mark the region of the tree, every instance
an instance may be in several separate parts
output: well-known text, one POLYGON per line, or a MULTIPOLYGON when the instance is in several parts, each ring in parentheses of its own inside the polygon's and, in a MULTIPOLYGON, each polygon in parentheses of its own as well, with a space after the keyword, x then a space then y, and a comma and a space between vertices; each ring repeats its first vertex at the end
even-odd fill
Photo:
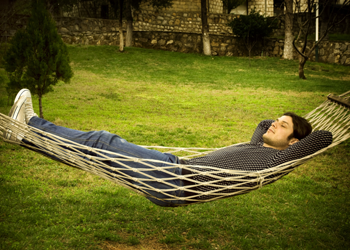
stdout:
POLYGON ((209 32, 209 28, 207 14, 207 9, 206 0, 201 0, 201 11, 202 29, 202 33, 203 51, 204 55, 211 55, 210 37, 209 32))
POLYGON ((132 46, 133 36, 132 12, 132 8, 136 10, 140 10, 140 5, 141 3, 145 3, 152 6, 153 8, 160 9, 167 8, 172 6, 172 1, 174 0, 125 0, 125 16, 127 24, 126 27, 126 37, 125 46, 128 47, 132 46))
POLYGON ((51 9, 56 13, 62 10, 70 12, 75 6, 78 10, 78 14, 93 18, 98 18, 102 16, 100 14, 102 5, 106 5, 108 3, 112 10, 107 18, 112 19, 117 19, 119 24, 119 30, 120 44, 119 49, 122 53, 124 51, 124 47, 128 47, 132 46, 133 36, 133 28, 132 9, 139 10, 141 4, 147 4, 159 9, 164 8, 170 7, 172 4, 172 0, 107 0, 93 0, 95 1, 87 0, 46 0, 51 9), (124 42, 124 33, 122 29, 122 21, 124 17, 127 22, 126 28, 125 45, 124 42))
POLYGON ((293 0, 284 0, 285 5, 286 9, 285 18, 285 34, 284 45, 283 58, 286 59, 292 60, 293 58, 293 42, 294 38, 293 33, 293 21, 294 17, 293 12, 293 0))
POLYGON ((31 15, 25 30, 18 30, 11 41, 11 46, 8 50, 4 58, 5 64, 5 70, 7 71, 10 81, 7 87, 11 89, 27 87, 33 94, 38 95, 39 99, 40 117, 43 118, 42 101, 43 95, 53 90, 52 86, 56 84, 60 80, 68 83, 73 74, 69 62, 70 62, 66 45, 63 42, 56 29, 55 23, 50 14, 46 9, 44 3, 39 0, 32 0, 31 15))
POLYGON ((276 19, 272 20, 263 16, 258 12, 254 9, 252 9, 249 15, 243 15, 234 19, 228 24, 231 28, 234 34, 238 36, 245 45, 248 51, 249 59, 249 67, 250 65, 251 51, 258 42, 262 42, 264 37, 270 35, 277 24, 276 19))
POLYGON ((324 40, 327 35, 332 28, 337 25, 343 22, 346 18, 350 16, 350 0, 346 0, 341 4, 336 4, 337 0, 320 0, 319 5, 316 0, 306 0, 306 4, 305 11, 302 11, 303 6, 299 0, 295 4, 296 12, 303 13, 306 15, 305 21, 298 17, 298 21, 299 31, 298 36, 293 41, 293 46, 300 56, 299 61, 299 78, 306 79, 304 72, 304 68, 305 64, 311 55, 314 50, 322 40, 324 40), (323 22, 323 26, 321 35, 319 40, 316 42, 307 50, 308 46, 308 36, 311 31, 311 25, 315 20, 317 18, 321 19, 325 16, 327 21, 323 22), (295 44, 295 42, 302 38, 303 40, 303 44, 301 48, 298 48, 295 44), (319 15, 315 15, 318 11, 319 15))
POLYGON ((120 52, 124 52, 124 40, 122 23, 123 11, 123 0, 119 0, 118 3, 119 1, 119 19, 118 17, 119 23, 119 31, 120 43, 119 50, 120 52))
POLYGON ((131 2, 130 0, 126 0, 125 3, 125 14, 127 25, 126 23, 127 28, 126 37, 125 45, 126 47, 130 47, 132 46, 133 36, 133 20, 132 15, 131 2))
POLYGON ((120 45, 120 52, 124 51, 124 38, 122 28, 122 18, 125 17, 127 22, 126 29, 127 27, 125 43, 126 48, 132 46, 133 36, 132 12, 132 8, 137 10, 141 9, 140 8, 141 3, 152 5, 153 8, 166 8, 172 6, 172 0, 108 0, 113 10, 116 18, 118 16, 119 23, 120 45))

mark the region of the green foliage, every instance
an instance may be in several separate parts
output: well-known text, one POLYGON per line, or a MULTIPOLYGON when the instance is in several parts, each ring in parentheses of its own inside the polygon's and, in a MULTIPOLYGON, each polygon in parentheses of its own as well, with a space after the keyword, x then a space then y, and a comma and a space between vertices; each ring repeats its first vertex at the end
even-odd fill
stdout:
POLYGON ((165 235, 167 236, 165 238, 160 240, 161 243, 171 244, 176 243, 180 243, 185 241, 183 237, 178 234, 174 233, 174 234, 165 235))
POLYGON ((127 240, 129 244, 133 246, 136 245, 140 244, 140 242, 138 238, 134 236, 129 236, 127 240))
POLYGON ((10 82, 8 83, 6 89, 10 96, 11 95, 19 90, 22 86, 22 77, 26 68, 26 57, 24 52, 27 50, 27 33, 23 30, 18 30, 13 38, 12 37, 11 44, 12 46, 7 51, 4 57, 5 66, 5 70, 7 71, 10 82))
POLYGON ((0 71, 0 86, 3 86, 5 83, 7 79, 6 75, 1 72, 3 71, 0 71))
MULTIPOLYGON (((0 93, 7 93, 6 92, 6 88, 8 80, 9 81, 5 71, 4 69, 0 69, 0 93)), ((14 96, 9 96, 11 95, 5 96, 7 95, 2 95, 0 94, 0 107, 3 106, 7 106, 7 105, 12 102, 9 100, 13 100, 14 96)))
POLYGON ((350 41, 350 34, 329 34, 329 40, 332 41, 350 41))
MULTIPOLYGON (((5 62, 5 68, 8 73, 10 81, 6 90, 10 93, 24 87, 30 89, 32 93, 39 96, 39 103, 41 103, 42 96, 52 90, 52 86, 56 84, 60 80, 68 83, 73 74, 72 70, 69 64, 69 58, 67 48, 58 34, 54 21, 41 1, 32 1, 32 14, 25 29, 17 31, 11 42, 11 46, 8 50, 4 58, 5 62)), ((40 104, 40 115, 42 118, 42 108, 40 104)))
POLYGON ((230 26, 234 34, 242 38, 259 39, 268 36, 272 33, 273 29, 276 28, 276 23, 270 19, 260 14, 256 9, 252 9, 249 15, 242 15, 238 18, 236 18, 227 25, 230 26))
POLYGON ((8 48, 9 48, 10 44, 5 42, 6 43, 0 43, 0 68, 3 68, 4 66, 4 62, 3 58, 6 53, 8 48))
POLYGON ((263 41, 263 38, 269 36, 272 32, 275 27, 276 29, 277 22, 266 17, 260 14, 256 9, 252 9, 249 15, 242 15, 238 18, 236 18, 229 23, 228 22, 228 26, 232 29, 233 33, 239 37, 246 46, 250 54, 251 51, 257 42, 263 41))

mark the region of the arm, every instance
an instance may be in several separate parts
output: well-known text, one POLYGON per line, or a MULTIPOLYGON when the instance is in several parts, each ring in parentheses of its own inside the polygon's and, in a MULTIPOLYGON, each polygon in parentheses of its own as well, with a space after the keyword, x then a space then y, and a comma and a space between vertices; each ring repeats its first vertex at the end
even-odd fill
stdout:
POLYGON ((255 131, 250 142, 250 144, 258 144, 259 142, 263 142, 263 138, 262 137, 266 132, 274 121, 275 120, 264 120, 260 122, 255 130, 255 131))
POLYGON ((332 143, 332 133, 327 131, 319 130, 321 131, 315 131, 305 138, 287 148, 287 149, 279 151, 268 163, 268 167, 273 167, 286 162, 293 160, 299 159, 317 152, 317 151, 322 149, 328 146, 332 143))

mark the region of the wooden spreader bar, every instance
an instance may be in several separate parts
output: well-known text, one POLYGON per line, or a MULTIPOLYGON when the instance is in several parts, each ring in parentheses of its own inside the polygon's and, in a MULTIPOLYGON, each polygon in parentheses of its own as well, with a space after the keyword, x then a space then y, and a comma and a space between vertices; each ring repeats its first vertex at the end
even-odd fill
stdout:
POLYGON ((350 101, 344 98, 331 94, 329 94, 327 98, 330 100, 335 102, 346 107, 350 108, 350 101))

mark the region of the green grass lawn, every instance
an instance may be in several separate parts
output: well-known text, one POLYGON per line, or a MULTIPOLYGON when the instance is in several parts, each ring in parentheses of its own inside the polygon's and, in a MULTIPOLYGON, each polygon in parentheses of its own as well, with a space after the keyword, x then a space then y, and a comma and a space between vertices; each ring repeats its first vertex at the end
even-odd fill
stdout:
MULTIPOLYGON (((0 141, 0 249, 350 249, 350 168, 350 141, 345 142, 308 162, 277 182, 245 195, 202 204, 175 208, 158 207, 142 197, 109 181, 51 160, 26 149, 0 141)), ((75 75, 70 84, 59 83, 43 100, 44 118, 60 125, 81 130, 106 130, 120 135, 132 143, 143 145, 163 145, 187 147, 220 147, 249 140, 258 122, 264 119, 275 119, 284 112, 291 111, 304 115, 322 103, 329 93, 340 94, 350 89, 350 68, 344 66, 307 62, 305 72, 307 80, 298 79, 298 62, 265 57, 252 59, 252 67, 248 67, 248 58, 226 57, 207 57, 200 55, 131 48, 126 48, 126 53, 118 53, 118 48, 110 46, 70 46, 69 50, 75 75)), ((10 108, 4 86, 0 86, 0 112, 7 114, 10 108)), ((38 100, 34 97, 34 109, 38 112, 38 100)))

